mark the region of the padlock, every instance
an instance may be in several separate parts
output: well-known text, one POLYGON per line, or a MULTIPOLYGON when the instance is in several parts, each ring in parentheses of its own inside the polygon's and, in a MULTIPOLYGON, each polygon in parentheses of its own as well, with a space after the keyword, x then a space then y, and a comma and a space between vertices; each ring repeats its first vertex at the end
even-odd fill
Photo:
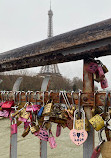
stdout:
POLYGON ((91 62, 87 64, 86 69, 87 71, 91 73, 95 73, 97 71, 98 65, 96 62, 91 62))
POLYGON ((59 137, 61 134, 61 124, 57 124, 56 135, 56 137, 59 137))
POLYGON ((40 116, 41 118, 44 108, 44 107, 41 107, 37 114, 38 119, 40 116))
POLYGON ((99 64, 97 69, 98 71, 98 72, 100 79, 103 79, 105 76, 101 65, 99 64))
POLYGON ((18 133, 17 132, 17 126, 16 117, 13 121, 12 119, 11 126, 11 135, 18 133))
POLYGON ((12 106, 14 106, 14 101, 7 101, 3 103, 2 106, 3 109, 11 109, 12 106))
POLYGON ((50 116, 52 107, 53 107, 53 102, 51 100, 51 102, 46 104, 44 107, 44 109, 42 115, 45 116, 50 116))
POLYGON ((44 102, 44 96, 45 92, 43 92, 43 104, 39 111, 38 110, 37 117, 40 118, 41 117, 43 112, 45 103, 44 102))
POLYGON ((93 74, 94 78, 94 82, 95 81, 99 83, 101 80, 99 76, 99 75, 97 70, 95 74, 93 74))
POLYGON ((80 145, 83 144, 86 140, 88 136, 88 134, 85 130, 85 113, 83 109, 80 109, 80 111, 82 114, 82 116, 84 121, 83 124, 84 122, 83 129, 81 130, 76 130, 75 128, 76 114, 80 112, 79 111, 78 109, 76 110, 75 110, 74 114, 73 129, 71 130, 69 136, 70 134, 70 138, 74 144, 75 142, 76 145, 80 145))
POLYGON ((30 113, 25 111, 27 110, 25 108, 21 110, 23 111, 20 112, 20 117, 26 119, 27 121, 30 115, 30 113))
POLYGON ((1 111, 0 112, 0 117, 8 118, 9 116, 9 111, 7 110, 3 110, 1 111))
POLYGON ((46 122, 44 126, 47 130, 51 129, 52 124, 50 123, 52 122, 46 122))
POLYGON ((26 112, 30 112, 33 111, 33 107, 31 106, 34 104, 30 103, 30 105, 27 105, 26 110, 26 112))
POLYGON ((57 147, 57 145, 55 139, 55 138, 52 133, 50 129, 49 134, 49 139, 48 137, 49 144, 52 150, 53 149, 57 147))
POLYGON ((31 122, 30 121, 26 121, 25 123, 24 121, 24 129, 26 129, 28 127, 31 122))
POLYGON ((42 140, 44 141, 48 141, 48 133, 46 129, 42 128, 40 128, 39 132, 37 137, 42 140))
POLYGON ((28 126, 24 131, 22 135, 22 137, 23 137, 27 136, 30 131, 30 126, 28 126))
POLYGON ((101 85, 101 88, 104 89, 108 87, 108 82, 106 78, 105 78, 100 81, 101 85))
POLYGON ((103 63, 102 68, 104 72, 105 73, 109 72, 108 71, 107 67, 106 67, 103 63))
POLYGON ((104 128, 100 130, 98 134, 99 138, 100 141, 104 141, 104 142, 100 147, 102 158, 110 158, 111 156, 111 141, 107 141, 103 140, 102 136, 102 132, 103 132, 105 128, 104 128))
POLYGON ((33 135, 34 133, 39 131, 39 126, 34 124, 34 122, 31 126, 30 124, 30 130, 33 135))
POLYGON ((100 130, 105 126, 104 121, 100 115, 97 114, 89 120, 90 124, 93 126, 96 131, 99 131, 100 130))
POLYGON ((33 110, 33 112, 35 112, 39 110, 40 110, 41 106, 39 105, 35 105, 37 104, 33 105, 32 104, 33 110))

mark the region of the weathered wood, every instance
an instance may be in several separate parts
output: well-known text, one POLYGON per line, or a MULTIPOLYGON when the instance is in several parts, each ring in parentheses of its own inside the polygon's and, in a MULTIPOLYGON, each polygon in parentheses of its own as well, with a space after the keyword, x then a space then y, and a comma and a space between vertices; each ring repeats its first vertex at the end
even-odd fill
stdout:
POLYGON ((6 52, 0 54, 0 72, 13 70, 18 69, 22 69, 37 66, 48 65, 56 63, 59 63, 73 61, 87 58, 88 57, 98 57, 107 55, 111 55, 111 19, 104 21, 79 29, 66 33, 38 42, 6 52))

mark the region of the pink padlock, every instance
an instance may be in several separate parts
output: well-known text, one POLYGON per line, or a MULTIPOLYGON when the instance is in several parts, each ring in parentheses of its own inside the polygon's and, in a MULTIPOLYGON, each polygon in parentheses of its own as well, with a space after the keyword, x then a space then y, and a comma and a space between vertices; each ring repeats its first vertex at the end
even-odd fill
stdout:
POLYGON ((12 120, 11 129, 11 135, 18 133, 17 132, 17 126, 16 119, 13 120, 15 120, 14 124, 12 120))
POLYGON ((59 137, 61 133, 61 125, 59 123, 57 126, 56 133, 56 137, 59 137))
POLYGON ((27 122, 27 119, 23 118, 24 117, 19 117, 18 121, 27 122))
POLYGON ((41 106, 39 105, 33 105, 32 108, 33 106, 33 110, 34 112, 40 110, 41 106))
POLYGON ((106 78, 104 78, 104 79, 100 81, 101 85, 101 88, 104 89, 108 87, 108 83, 106 78))
POLYGON ((48 137, 49 144, 52 150, 53 149, 57 147, 57 145, 55 139, 55 138, 50 130, 49 135, 49 139, 48 137), (51 138, 50 136, 51 134, 51 138))
POLYGON ((1 110, 3 111, 0 111, 0 117, 3 117, 8 118, 9 114, 9 111, 5 110, 1 110))
POLYGON ((33 135, 38 136, 39 135, 39 131, 37 131, 33 133, 35 134, 33 135))
POLYGON ((100 78, 104 78, 105 77, 104 72, 101 65, 99 66, 98 66, 97 70, 98 68, 98 73, 100 78))
POLYGON ((33 109, 32 105, 28 105, 26 108, 26 112, 30 112, 34 110, 33 109))
POLYGON ((91 62, 87 65, 86 70, 91 73, 95 73, 97 71, 98 65, 97 63, 91 62))
POLYGON ((38 138, 44 141, 48 141, 48 134, 47 130, 43 129, 45 128, 40 128, 38 135, 38 138))
POLYGON ((24 129, 25 129, 29 126, 30 122, 31 121, 27 121, 25 122, 24 123, 24 129))

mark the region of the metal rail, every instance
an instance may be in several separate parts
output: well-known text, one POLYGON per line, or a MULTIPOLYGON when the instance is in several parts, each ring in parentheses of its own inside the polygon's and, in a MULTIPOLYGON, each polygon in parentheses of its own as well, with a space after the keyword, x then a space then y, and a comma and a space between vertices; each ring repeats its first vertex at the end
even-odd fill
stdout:
POLYGON ((58 63, 73 61, 84 59, 88 57, 98 57, 102 56, 111 55, 111 19, 110 19, 79 29, 66 33, 47 39, 42 41, 25 46, 6 52, 0 54, 0 72, 27 68, 53 64, 58 63))

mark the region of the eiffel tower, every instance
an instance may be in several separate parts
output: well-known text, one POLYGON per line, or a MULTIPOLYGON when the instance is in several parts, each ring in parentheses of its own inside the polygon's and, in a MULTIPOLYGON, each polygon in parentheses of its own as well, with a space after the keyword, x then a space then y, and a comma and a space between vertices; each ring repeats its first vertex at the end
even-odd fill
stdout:
MULTIPOLYGON (((57 76, 61 76, 59 69, 57 64, 54 64, 50 65, 42 66, 40 71, 39 74, 41 76, 52 75, 50 76, 54 75, 57 76)), ((53 13, 51 9, 51 0, 50 2, 50 10, 48 12, 48 38, 54 37, 53 36, 53 21, 52 16, 53 18, 53 13)))

